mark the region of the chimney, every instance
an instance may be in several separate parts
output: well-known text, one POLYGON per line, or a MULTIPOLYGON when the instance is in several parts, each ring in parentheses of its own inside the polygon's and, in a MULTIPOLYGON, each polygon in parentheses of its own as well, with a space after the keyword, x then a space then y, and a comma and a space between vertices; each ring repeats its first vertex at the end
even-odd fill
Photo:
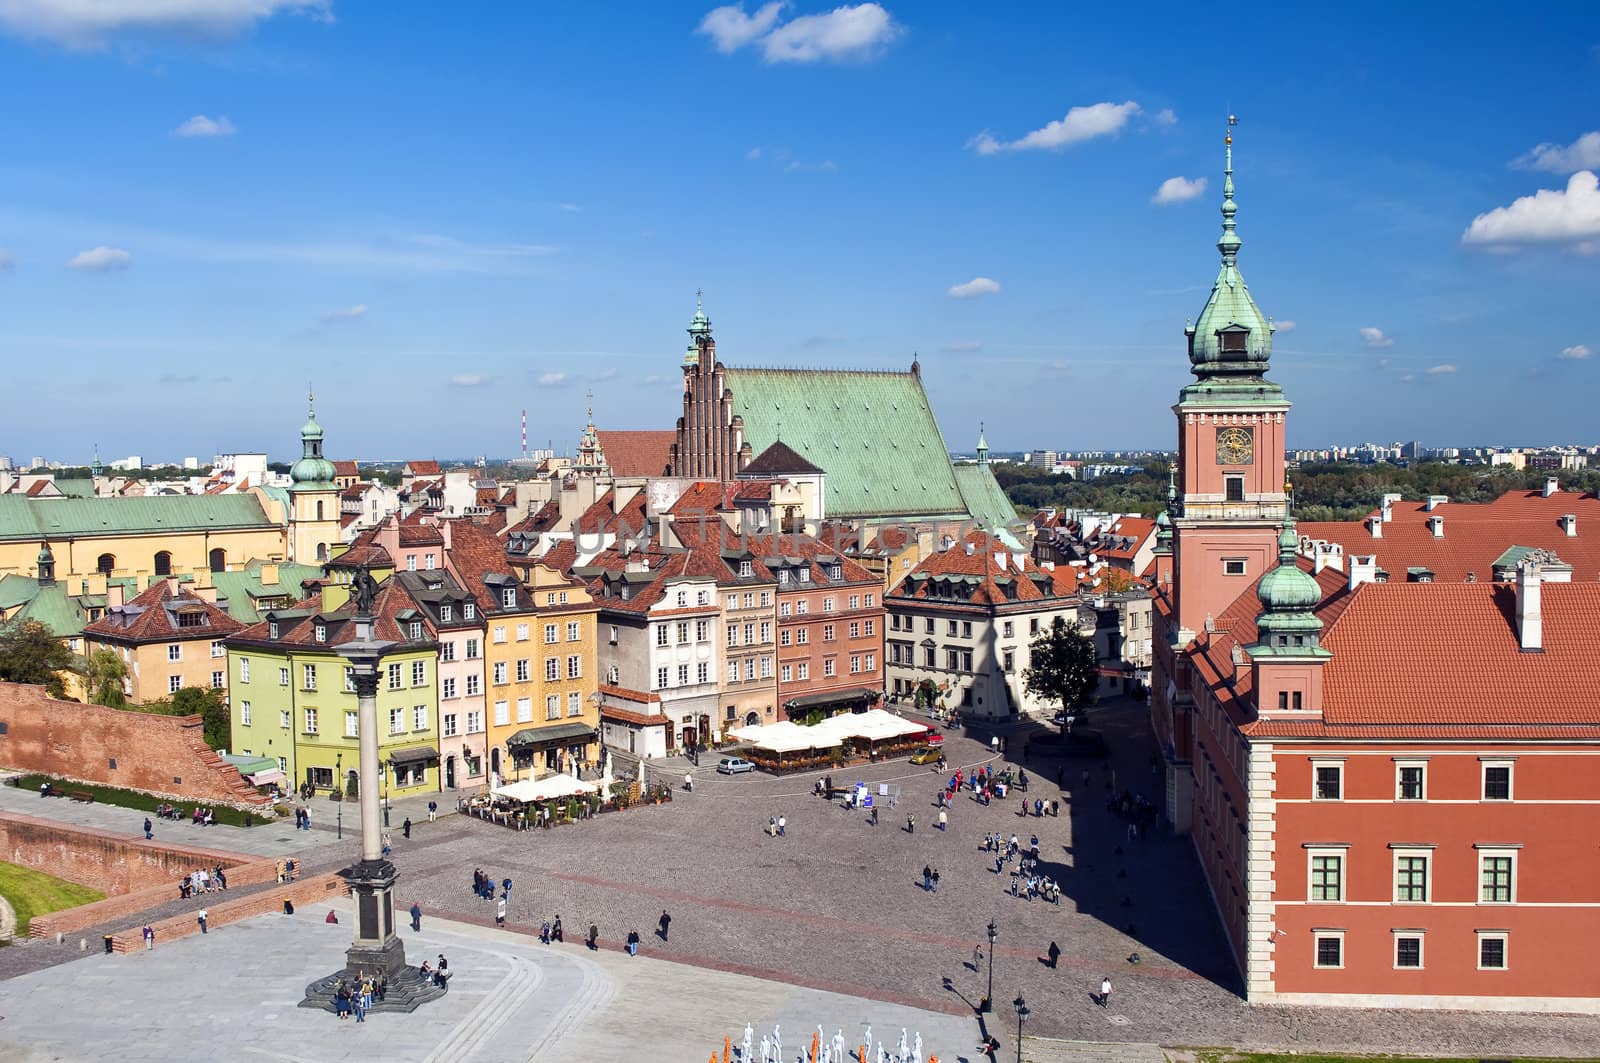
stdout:
POLYGON ((1342 547, 1338 544, 1328 542, 1324 540, 1316 540, 1313 547, 1314 573, 1319 573, 1329 567, 1343 569, 1343 558, 1342 547))
POLYGON ((1387 508, 1383 514, 1370 516, 1367 520, 1368 529, 1372 538, 1380 540, 1383 536, 1383 524, 1387 518, 1387 508))
POLYGON ((191 593, 201 600, 211 604, 217 604, 218 600, 218 592, 214 585, 207 584, 203 586, 198 586, 191 588, 191 593))
POLYGON ((1526 561, 1518 566, 1515 583, 1516 622, 1519 645, 1522 652, 1542 652, 1541 567, 1537 562, 1526 561))
POLYGON ((1431 512, 1449 501, 1449 497, 1444 495, 1431 495, 1427 497, 1426 506, 1426 511, 1431 512))
POLYGON ((1392 519, 1392 515, 1391 511, 1393 504, 1399 502, 1403 499, 1403 495, 1399 493, 1389 493, 1381 496, 1381 512, 1382 520, 1386 523, 1392 519))
POLYGON ((975 552, 975 544, 968 542, 964 545, 964 551, 967 556, 972 556, 975 552))
POLYGON ((1575 514, 1566 514, 1561 519, 1561 526, 1565 535, 1569 537, 1574 537, 1577 535, 1576 518, 1575 514))
POLYGON ((1349 589, 1353 591, 1362 584, 1376 582, 1377 559, 1376 555, 1367 555, 1363 556, 1351 555, 1349 570, 1349 589))
POLYGON ((125 584, 118 582, 108 582, 106 586, 107 604, 108 608, 120 607, 126 604, 126 589, 125 584))
POLYGON ((1008 554, 1003 550, 998 550, 993 552, 993 559, 996 566, 1001 572, 1007 571, 1007 562, 1008 554))
POLYGON ((1427 523, 1430 533, 1436 538, 1444 538, 1444 519, 1439 516, 1430 516, 1427 523))
POLYGON ((259 575, 260 581, 263 586, 276 585, 279 581, 279 566, 275 563, 267 563, 260 566, 259 575))
POLYGON ((1542 494, 1547 498, 1556 494, 1560 491, 1560 487, 1558 479, 1554 477, 1548 477, 1545 481, 1542 494))

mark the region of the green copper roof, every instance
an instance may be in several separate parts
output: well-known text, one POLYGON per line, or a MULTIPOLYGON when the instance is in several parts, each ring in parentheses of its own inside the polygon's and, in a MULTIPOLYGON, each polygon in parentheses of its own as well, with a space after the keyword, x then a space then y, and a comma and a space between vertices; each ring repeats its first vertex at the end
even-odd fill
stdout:
POLYGON ((965 502, 919 377, 910 372, 739 368, 726 365, 726 385, 733 393, 734 413, 743 418, 745 438, 756 455, 779 439, 824 471, 827 517, 834 518, 879 515, 922 515, 966 512, 965 502))
POLYGON ((90 499, 32 499, 17 495, 0 495, 0 541, 33 540, 156 532, 232 528, 274 528, 257 499, 249 494, 188 495, 90 499))
POLYGON ((1321 585, 1314 576, 1300 568, 1297 560, 1298 540, 1293 519, 1286 518, 1280 535, 1278 564, 1261 579, 1256 591, 1264 609, 1257 620, 1260 646, 1284 652, 1309 652, 1305 646, 1273 647, 1273 636, 1283 634, 1310 635, 1311 649, 1315 649, 1316 637, 1324 625, 1313 611, 1322 598, 1321 585))
POLYGON ((81 635, 87 619, 82 609, 69 597, 61 583, 38 587, 36 595, 16 614, 16 619, 36 621, 42 624, 56 636, 62 638, 81 635))
POLYGON ((39 587, 38 579, 11 573, 0 577, 0 612, 8 611, 29 601, 37 594, 39 587))
POLYGON ((1019 547, 1017 541, 1008 529, 1017 519, 1015 509, 996 480, 989 465, 981 463, 954 465, 953 469, 967 512, 976 520, 996 531, 1008 546, 1019 547))
POLYGON ((227 612, 235 619, 251 624, 261 619, 258 603, 264 598, 276 598, 287 596, 291 603, 302 599, 302 581, 321 578, 323 573, 320 567, 282 562, 277 563, 278 573, 276 583, 264 584, 261 578, 262 561, 253 560, 242 570, 212 573, 211 578, 217 589, 219 599, 225 599, 227 612))
POLYGON ((1254 302, 1237 267, 1237 256, 1241 242, 1235 230, 1235 206, 1230 134, 1226 151, 1225 176, 1222 207, 1223 233, 1217 244, 1222 260, 1221 267, 1208 300, 1197 321, 1186 329, 1193 372, 1203 379, 1215 376, 1258 378, 1268 369, 1273 327, 1254 302))
POLYGON ((301 428, 303 456, 290 467, 291 491, 310 491, 333 490, 336 471, 332 463, 326 460, 322 454, 323 430, 316 420, 314 412, 314 398, 308 396, 308 420, 301 428))

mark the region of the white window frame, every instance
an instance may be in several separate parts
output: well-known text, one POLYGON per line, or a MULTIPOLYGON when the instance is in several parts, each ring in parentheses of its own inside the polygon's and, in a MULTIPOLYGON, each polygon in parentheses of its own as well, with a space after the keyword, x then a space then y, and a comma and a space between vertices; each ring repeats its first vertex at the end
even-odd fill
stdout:
POLYGON ((1503 930, 1475 930, 1475 965, 1477 970, 1484 971, 1505 971, 1510 969, 1509 958, 1509 931, 1503 930), (1485 940, 1497 940, 1501 941, 1502 965, 1497 967, 1483 965, 1483 944, 1485 940))
POLYGON ((359 737, 359 712, 356 710, 346 710, 345 715, 345 737, 359 737))
POLYGON ((1394 904, 1433 904, 1435 895, 1433 884, 1435 869, 1434 851, 1433 847, 1417 846, 1392 846, 1391 898, 1394 904), (1414 859, 1421 858, 1427 861, 1423 887, 1424 891, 1424 900, 1400 899, 1399 864, 1402 859, 1414 859))
POLYGON ((1428 773, 1426 760, 1396 760, 1395 765, 1395 801, 1412 802, 1421 802, 1427 800, 1427 789, 1428 773), (1403 797, 1402 777, 1404 770, 1413 768, 1418 769, 1422 772, 1421 796, 1416 797, 1403 797))
POLYGON ((1313 968, 1319 970, 1339 970, 1345 968, 1347 959, 1345 943, 1346 933, 1343 929, 1322 928, 1312 930, 1313 944, 1313 968), (1331 964, 1324 964, 1320 962, 1320 942, 1325 939, 1337 939, 1339 943, 1339 963, 1335 965, 1331 964))
POLYGON ((211 658, 221 658, 225 656, 225 647, 223 641, 219 640, 215 640, 211 642, 210 651, 211 658))
POLYGON ((181 661, 182 657, 182 643, 173 643, 168 645, 167 650, 167 660, 171 662, 181 661))
POLYGON ((404 707, 390 707, 389 714, 389 735, 395 735, 403 734, 405 730, 404 707))
POLYGON ((1248 575, 1248 559, 1235 557, 1222 558, 1223 575, 1231 577, 1237 576, 1242 577, 1248 575))
POLYGON ((1392 957, 1393 969, 1399 971, 1419 971, 1425 969, 1427 952, 1425 940, 1426 931, 1421 929, 1408 929, 1393 929, 1392 934, 1392 957), (1415 938, 1418 944, 1418 963, 1414 966, 1407 966, 1399 964, 1399 953, 1401 940, 1415 938))
POLYGON ((505 726, 509 725, 510 712, 510 704, 508 700, 498 700, 493 703, 494 723, 495 726, 505 726))
POLYGON ((1314 802, 1324 802, 1331 803, 1343 801, 1346 795, 1346 790, 1344 778, 1344 760, 1312 759, 1311 764, 1312 775, 1311 798, 1314 802), (1321 769, 1330 768, 1337 770, 1339 782, 1339 797, 1325 797, 1320 794, 1319 776, 1321 769))
POLYGON ((421 731, 427 729, 427 705, 414 705, 412 723, 414 731, 421 731))
POLYGON ((529 625, 526 623, 520 623, 515 626, 515 640, 519 642, 527 641, 529 637, 529 625))
POLYGON ((1510 802, 1515 800, 1515 762, 1511 759, 1483 759, 1480 765, 1480 800, 1493 803, 1510 802), (1491 798, 1487 796, 1487 771, 1492 768, 1504 768, 1507 773, 1507 796, 1503 798, 1491 798))
POLYGON ((516 719, 518 723, 526 723, 532 721, 532 701, 531 697, 524 696, 517 699, 516 708, 516 719))
POLYGON ((241 701, 241 724, 244 726, 252 726, 252 706, 250 701, 246 700, 241 701))
POLYGON ((560 697, 559 694, 552 693, 546 695, 545 714, 545 719, 547 722, 561 719, 560 697))
POLYGON ((1347 846, 1318 845, 1306 847, 1306 867, 1307 883, 1305 896, 1307 904, 1329 904, 1344 903, 1348 896, 1348 882, 1349 858, 1347 846), (1339 859, 1338 890, 1338 897, 1332 900, 1317 898, 1315 894, 1316 884, 1316 859, 1329 857, 1339 859))
POLYGON ((567 695, 567 713, 568 717, 576 717, 581 716, 583 711, 582 704, 582 696, 580 691, 569 691, 567 695))
POLYGON ((1476 894, 1478 904, 1489 906, 1503 906, 1517 903, 1518 896, 1519 847, 1500 845, 1480 845, 1474 847, 1477 851, 1477 869, 1476 894), (1485 861, 1491 858, 1509 858, 1511 862, 1510 875, 1510 896, 1508 900, 1484 900, 1484 883, 1485 861))

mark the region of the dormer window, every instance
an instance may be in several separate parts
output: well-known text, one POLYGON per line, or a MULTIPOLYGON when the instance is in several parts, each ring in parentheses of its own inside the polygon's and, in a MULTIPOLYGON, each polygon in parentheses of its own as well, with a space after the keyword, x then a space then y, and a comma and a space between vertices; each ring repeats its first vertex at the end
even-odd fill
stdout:
POLYGON ((1247 333, 1241 332, 1223 332, 1221 336, 1221 351, 1226 352, 1244 352, 1246 348, 1247 333))
POLYGON ((791 574, 789 570, 783 569, 778 572, 778 583, 781 585, 787 585, 790 581, 791 574))
POLYGON ((809 567, 803 567, 798 570, 798 577, 800 582, 810 582, 811 573, 809 567))
POLYGON ((408 627, 408 638, 414 641, 422 639, 423 627, 421 621, 411 621, 408 627))
POLYGON ((463 604, 463 615, 466 620, 471 620, 475 619, 476 611, 475 603, 468 602, 463 604))
POLYGON ((842 579, 842 565, 832 565, 828 567, 828 579, 836 581, 842 579))
POLYGON ((275 640, 280 637, 279 624, 275 621, 269 621, 269 638, 275 640))
POLYGON ((447 623, 452 622, 453 618, 453 606, 449 604, 443 604, 440 608, 441 621, 447 623))
POLYGON ((320 622, 314 625, 314 640, 319 643, 326 642, 326 625, 320 622))
POLYGON ((679 591, 676 596, 676 603, 678 607, 686 607, 688 602, 687 592, 683 591, 679 591))
POLYGON ((501 595, 502 607, 513 608, 517 605, 516 591, 514 588, 503 588, 501 595))
POLYGON ((749 578, 753 576, 753 565, 751 561, 746 560, 739 563, 738 573, 741 578, 749 578))

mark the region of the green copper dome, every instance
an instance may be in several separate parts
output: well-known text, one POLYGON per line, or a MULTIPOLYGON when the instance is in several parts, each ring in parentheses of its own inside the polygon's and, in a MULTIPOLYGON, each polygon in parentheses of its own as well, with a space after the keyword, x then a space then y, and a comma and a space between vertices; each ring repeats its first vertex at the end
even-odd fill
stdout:
POLYGON ((323 430, 314 415, 314 399, 308 397, 308 419, 301 430, 303 456, 290 467, 291 490, 332 489, 336 471, 332 463, 322 456, 323 430))
POLYGON ((1297 565, 1298 538, 1292 518, 1286 518, 1279 540, 1279 563, 1262 578, 1257 591, 1263 610, 1257 619, 1260 645, 1269 647, 1286 645, 1290 640, 1276 640, 1275 635, 1295 635, 1303 637, 1293 644, 1298 648, 1308 645, 1313 648, 1324 623, 1312 612, 1320 602, 1322 595, 1320 582, 1297 565))
POLYGON ((54 560, 53 555, 47 543, 41 545, 41 549, 36 557, 37 564, 42 566, 52 564, 54 560))
POLYGON ((1259 377, 1269 369, 1273 325, 1255 304, 1237 267, 1237 256, 1241 242, 1236 232, 1233 176, 1230 135, 1227 142, 1222 208, 1223 232, 1217 244, 1222 260, 1221 267, 1208 300, 1198 319, 1186 329, 1192 370, 1198 377, 1259 377))
POLYGON ((699 346, 701 337, 709 337, 711 333, 711 323, 704 311, 701 301, 701 293, 697 291, 697 307, 688 329, 690 340, 685 353, 684 364, 688 366, 697 364, 699 357, 699 346))

